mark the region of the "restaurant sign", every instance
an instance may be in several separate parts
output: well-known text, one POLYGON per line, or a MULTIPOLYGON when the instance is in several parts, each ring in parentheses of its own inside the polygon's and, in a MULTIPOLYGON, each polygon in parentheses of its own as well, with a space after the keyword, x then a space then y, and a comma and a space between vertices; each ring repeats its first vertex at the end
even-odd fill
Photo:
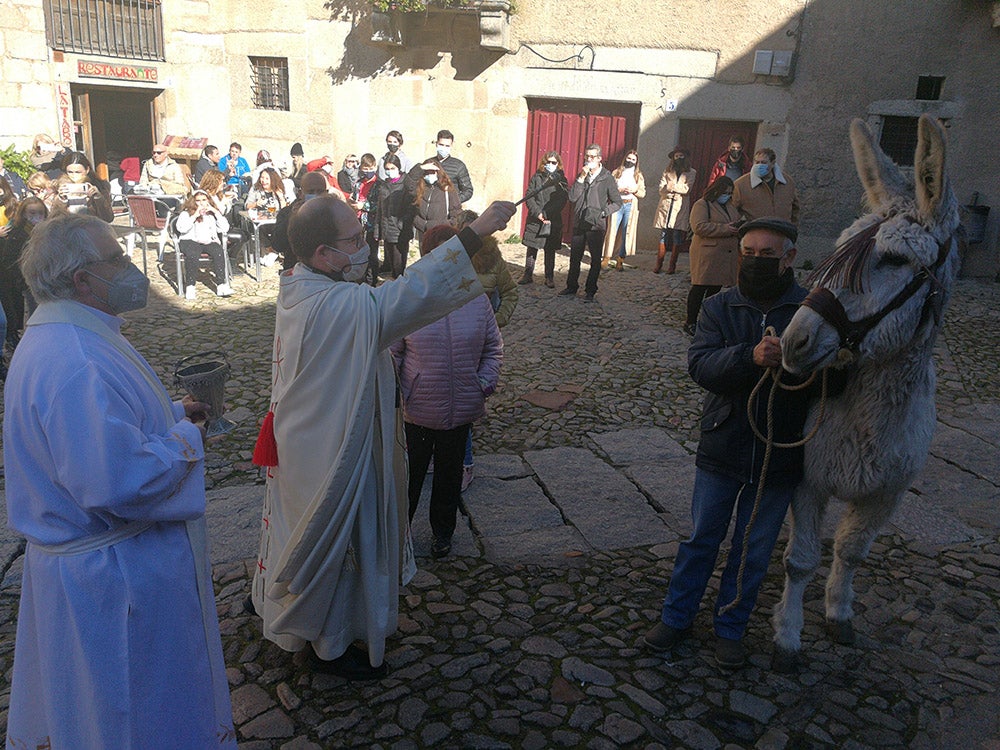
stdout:
POLYGON ((99 78, 129 81, 154 83, 158 82, 158 68, 150 66, 122 65, 95 61, 77 60, 78 73, 79 77, 99 78))

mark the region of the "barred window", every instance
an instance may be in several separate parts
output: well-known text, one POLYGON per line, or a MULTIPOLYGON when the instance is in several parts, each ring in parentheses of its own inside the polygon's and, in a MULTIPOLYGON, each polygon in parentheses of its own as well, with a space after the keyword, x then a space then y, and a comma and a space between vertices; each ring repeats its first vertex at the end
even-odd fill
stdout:
POLYGON ((253 107, 258 109, 289 110, 289 83, 287 58, 250 57, 253 107))
POLYGON ((164 60, 161 0, 45 0, 46 42, 51 49, 78 53, 144 60, 164 60))

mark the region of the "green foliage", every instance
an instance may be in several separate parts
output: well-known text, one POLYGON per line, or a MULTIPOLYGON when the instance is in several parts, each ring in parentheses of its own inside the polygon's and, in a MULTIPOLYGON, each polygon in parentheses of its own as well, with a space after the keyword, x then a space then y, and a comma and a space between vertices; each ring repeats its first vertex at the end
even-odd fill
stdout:
POLYGON ((807 259, 801 264, 801 268, 806 271, 812 271, 814 268, 813 260, 807 259))
POLYGON ((521 242, 521 236, 517 234, 512 234, 503 242, 506 244, 517 244, 521 242))
POLYGON ((375 11, 384 13, 395 12, 421 12, 426 11, 428 7, 445 8, 475 8, 479 6, 478 0, 372 0, 372 6, 375 11))
POLYGON ((30 151, 17 151, 13 144, 4 149, 0 150, 4 163, 4 168, 13 172, 25 179, 33 173, 36 169, 29 159, 30 151))

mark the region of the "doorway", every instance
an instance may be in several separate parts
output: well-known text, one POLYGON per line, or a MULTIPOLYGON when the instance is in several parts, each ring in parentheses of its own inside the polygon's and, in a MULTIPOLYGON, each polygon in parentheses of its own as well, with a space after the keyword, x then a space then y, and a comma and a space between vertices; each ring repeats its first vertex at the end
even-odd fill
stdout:
POLYGON ((692 202, 701 197, 708 185, 708 178, 719 156, 727 151, 730 139, 734 137, 742 137, 744 145, 744 152, 752 157, 755 147, 758 123, 749 121, 713 120, 682 120, 680 121, 678 145, 688 150, 690 154, 689 164, 697 170, 697 178, 691 192, 692 202))
POLYGON ((119 164, 126 156, 137 157, 141 160, 148 158, 155 140, 154 123, 155 100, 163 90, 138 89, 118 87, 84 86, 73 84, 71 88, 74 105, 74 120, 78 123, 76 147, 88 155, 98 176, 106 180, 113 179, 120 174, 119 164))
MULTIPOLYGON (((562 159, 567 180, 572 183, 582 166, 584 153, 587 145, 595 143, 602 147, 604 167, 614 170, 619 165, 627 150, 637 147, 641 104, 581 100, 545 99, 528 98, 527 102, 529 111, 523 182, 525 190, 531 178, 537 170, 542 157, 549 150, 557 151, 562 159)), ((563 241, 568 242, 572 236, 571 204, 567 204, 563 214, 563 241)), ((526 212, 522 215, 521 227, 522 235, 527 218, 526 212)))

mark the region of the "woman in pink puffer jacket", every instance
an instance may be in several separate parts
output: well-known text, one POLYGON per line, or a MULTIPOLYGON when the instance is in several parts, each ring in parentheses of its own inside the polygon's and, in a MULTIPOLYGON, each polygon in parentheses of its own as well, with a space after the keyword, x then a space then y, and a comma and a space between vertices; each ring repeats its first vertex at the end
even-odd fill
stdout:
MULTIPOLYGON (((465 447, 471 423, 485 414, 485 400, 497 387, 502 359, 503 343, 489 299, 483 294, 457 310, 395 343, 391 349, 398 368, 409 462, 409 514, 411 522, 417 508, 425 476, 432 456, 435 464, 430 505, 430 521, 434 538, 431 550, 433 558, 445 557, 450 552, 460 498, 465 447)), ((421 253, 425 254, 457 233, 451 226, 442 225, 425 232, 421 253)))

